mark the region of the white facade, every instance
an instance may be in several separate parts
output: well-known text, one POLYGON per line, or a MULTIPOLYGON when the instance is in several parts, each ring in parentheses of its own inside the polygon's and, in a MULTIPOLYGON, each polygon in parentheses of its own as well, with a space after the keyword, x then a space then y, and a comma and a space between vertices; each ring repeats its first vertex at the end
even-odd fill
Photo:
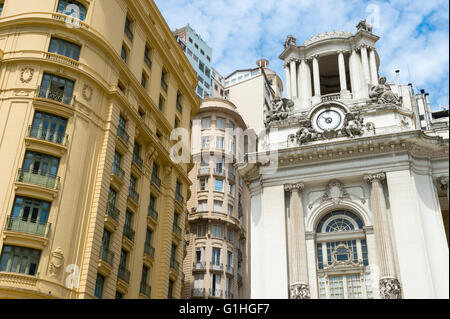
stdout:
POLYGON ((422 126, 419 119, 419 96, 408 86, 390 84, 378 76, 379 59, 374 48, 378 37, 372 34, 370 26, 361 20, 356 34, 333 32, 314 37, 301 46, 295 45, 295 39, 288 37, 282 57, 287 69, 287 95, 294 103, 293 108, 274 104, 265 137, 259 139, 258 153, 248 154, 248 163, 240 166, 240 172, 249 186, 251 199, 251 298, 449 298, 448 223, 443 220, 443 216, 448 219, 448 127, 437 130, 422 126), (268 166, 257 161, 270 150, 271 161, 268 166), (349 52, 346 60, 345 47, 349 52))

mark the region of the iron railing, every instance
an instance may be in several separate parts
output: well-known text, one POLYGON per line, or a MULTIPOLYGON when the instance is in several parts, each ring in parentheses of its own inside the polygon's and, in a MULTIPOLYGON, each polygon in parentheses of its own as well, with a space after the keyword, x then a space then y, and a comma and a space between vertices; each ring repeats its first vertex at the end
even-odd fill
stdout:
POLYGON ((171 258, 170 261, 170 267, 178 273, 180 265, 178 261, 177 261, 173 258, 171 258))
POLYGON ((205 288, 193 288, 192 291, 192 297, 204 297, 205 295, 205 288))
POLYGON ((206 270, 206 262, 202 261, 201 262, 197 262, 193 263, 193 270, 196 271, 202 271, 206 270))
POLYGON ((139 155, 135 153, 133 153, 133 155, 132 159, 133 163, 137 165, 141 170, 143 166, 143 161, 139 155))
POLYGON ((102 247, 100 251, 100 256, 99 256, 101 260, 105 261, 107 263, 112 266, 113 265, 114 253, 110 251, 110 250, 105 247, 102 247))
POLYGON ((53 189, 58 190, 60 183, 60 177, 55 175, 48 172, 43 172, 39 170, 25 169, 22 168, 18 170, 18 174, 17 181, 20 182, 32 184, 42 186, 53 189))
POLYGON ((155 248, 149 244, 145 244, 144 249, 144 253, 153 259, 154 259, 155 253, 155 248))
POLYGON ((322 102, 332 101, 341 99, 341 94, 339 93, 334 93, 330 94, 324 95, 321 97, 322 102))
POLYGON ((150 298, 151 294, 151 286, 147 285, 145 282, 141 282, 140 287, 140 293, 149 298, 150 298))
POLYGON ((119 220, 120 212, 112 203, 108 203, 106 210, 107 215, 111 216, 112 218, 118 222, 119 220))
POLYGON ((212 297, 221 298, 223 293, 224 292, 220 289, 214 289, 210 288, 209 293, 210 297, 212 297))
POLYGON ((161 180, 158 176, 154 175, 152 175, 151 179, 152 183, 158 187, 159 189, 161 186, 161 180))
POLYGON ((226 268, 226 272, 230 274, 233 274, 234 273, 234 269, 233 265, 228 265, 227 263, 226 268))
POLYGON ((173 232, 180 237, 181 237, 182 230, 181 229, 177 224, 173 224, 173 232))
POLYGON ((119 266, 118 273, 118 277, 127 283, 129 283, 130 279, 130 271, 126 269, 127 268, 123 266, 119 266))
POLYGON ((179 203, 183 205, 184 203, 184 198, 180 193, 176 193, 175 196, 175 200, 179 202, 179 203))
POLYGON ((40 87, 42 86, 38 86, 37 89, 37 97, 51 100, 68 105, 74 106, 76 102, 76 98, 72 93, 70 94, 66 94, 64 90, 56 89, 52 89, 51 87, 45 88, 40 87))
POLYGON ((50 128, 44 130, 43 127, 39 126, 34 126, 30 125, 28 128, 28 132, 27 137, 33 138, 46 141, 64 146, 67 146, 68 142, 68 135, 55 131, 51 131, 50 128))
POLYGON ((130 225, 125 224, 124 227, 123 232, 123 236, 124 236, 133 242, 134 242, 135 234, 135 230, 132 229, 130 225))
POLYGON ((225 176, 225 170, 223 169, 219 169, 215 168, 214 170, 214 174, 217 175, 221 176, 225 176))
POLYGON ((210 173, 210 168, 208 167, 200 167, 198 171, 198 175, 209 175, 210 173))
POLYGON ((132 199, 137 205, 139 202, 139 193, 137 193, 135 189, 131 188, 129 188, 129 190, 128 195, 130 199, 132 199))
POLYGON ((49 237, 50 227, 51 229, 51 224, 46 222, 39 221, 35 219, 25 219, 18 216, 8 216, 5 227, 5 231, 11 231, 25 233, 47 238, 49 237))
POLYGON ((124 178, 125 172, 121 169, 119 165, 115 163, 113 163, 112 169, 112 173, 122 181, 124 180, 124 178))
POLYGON ((222 263, 210 262, 210 270, 223 271, 223 265, 222 263))
POLYGON ((129 136, 126 132, 125 129, 119 126, 117 130, 117 135, 128 145, 130 137, 129 136))

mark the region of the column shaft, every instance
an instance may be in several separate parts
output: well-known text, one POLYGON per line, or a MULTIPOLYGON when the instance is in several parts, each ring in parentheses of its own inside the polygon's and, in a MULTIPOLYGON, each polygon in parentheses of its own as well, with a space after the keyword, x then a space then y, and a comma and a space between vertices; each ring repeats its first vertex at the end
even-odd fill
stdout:
POLYGON ((361 55, 363 67, 364 79, 366 85, 371 83, 370 78, 369 62, 368 59, 367 49, 364 45, 362 48, 361 46, 361 55))
POLYGON ((346 72, 344 55, 342 51, 341 50, 338 54, 338 60, 339 72, 340 82, 341 92, 343 91, 347 91, 347 85, 346 72))
POLYGON ((319 97, 321 96, 320 79, 320 73, 318 60, 315 56, 313 59, 313 68, 314 86, 314 96, 319 97))
POLYGON ((371 84, 374 85, 378 85, 378 74, 376 62, 375 50, 374 49, 370 49, 369 57, 370 63, 371 80, 371 84))
POLYGON ((291 99, 291 95, 290 82, 291 82, 290 75, 290 71, 289 64, 285 64, 285 71, 286 79, 285 77, 286 89, 286 98, 291 99))
POLYGON ((291 91, 291 98, 298 97, 297 88, 297 64, 295 60, 294 59, 290 61, 290 67, 291 91))

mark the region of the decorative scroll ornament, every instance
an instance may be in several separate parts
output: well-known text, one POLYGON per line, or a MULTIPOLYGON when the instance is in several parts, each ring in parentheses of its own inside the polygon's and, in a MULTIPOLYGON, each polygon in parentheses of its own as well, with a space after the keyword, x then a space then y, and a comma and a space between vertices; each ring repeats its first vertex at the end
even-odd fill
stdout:
POLYGON ((268 127, 271 122, 274 121, 283 120, 287 118, 289 113, 292 109, 294 106, 294 102, 290 100, 285 98, 275 97, 272 101, 272 105, 268 107, 266 114, 265 126, 268 127))
POLYGON ((328 201, 330 200, 336 203, 343 199, 350 199, 349 195, 345 189, 344 190, 344 186, 338 179, 334 179, 330 181, 329 182, 326 188, 326 192, 324 194, 322 198, 322 202, 328 201))
POLYGON ((399 98, 396 94, 392 92, 391 87, 387 84, 386 83, 386 77, 382 76, 379 80, 379 84, 377 85, 372 86, 369 93, 369 97, 370 97, 372 102, 374 102, 378 104, 390 104, 401 105, 401 98, 399 98))
POLYGON ((26 67, 21 69, 20 77, 20 81, 23 83, 28 83, 32 80, 34 73, 34 69, 33 69, 29 67, 26 67))
POLYGON ((52 252, 50 261, 49 270, 50 275, 55 276, 59 273, 59 271, 63 264, 64 256, 61 248, 59 247, 54 251, 52 252))
POLYGON ((383 278, 379 280, 380 290, 380 295, 382 299, 402 299, 401 285, 400 284, 399 280, 398 280, 394 278, 383 278))
POLYGON ((290 299, 309 299, 311 298, 309 285, 308 284, 300 283, 294 283, 296 284, 291 284, 290 289, 290 299))

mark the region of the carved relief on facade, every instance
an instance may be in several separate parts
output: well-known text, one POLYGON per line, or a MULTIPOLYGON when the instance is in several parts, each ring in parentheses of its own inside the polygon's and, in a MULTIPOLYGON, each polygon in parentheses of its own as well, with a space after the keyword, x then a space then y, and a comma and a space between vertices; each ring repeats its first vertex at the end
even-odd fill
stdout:
POLYGON ((383 278, 379 280, 380 291, 380 295, 382 299, 402 299, 401 285, 400 284, 399 280, 398 280, 394 278, 383 278))
POLYGON ((64 256, 61 248, 59 246, 57 249, 52 252, 50 260, 49 270, 49 274, 52 276, 57 276, 64 262, 64 256))
POLYGON ((93 93, 93 88, 86 84, 84 84, 82 91, 82 95, 85 100, 89 102, 91 100, 93 93))
POLYGON ((324 194, 322 198, 322 202, 328 201, 332 201, 336 203, 337 203, 343 199, 350 199, 350 197, 346 190, 344 189, 344 185, 338 180, 336 179, 332 179, 328 184, 326 188, 326 192, 324 194))
POLYGON ((401 98, 400 98, 394 93, 393 92, 388 84, 386 84, 386 77, 382 76, 379 80, 379 84, 377 85, 372 86, 369 92, 369 96, 372 102, 379 104, 390 104, 401 105, 401 98))
POLYGON ((21 69, 20 77, 20 81, 23 83, 28 83, 32 80, 34 73, 34 69, 33 69, 29 67, 26 67, 21 69))
POLYGON ((286 119, 294 106, 294 102, 291 100, 284 98, 276 97, 272 100, 272 104, 268 108, 266 111, 266 117, 265 124, 267 128, 270 124, 272 122, 286 119))
POLYGON ((297 284, 292 284, 290 287, 290 299, 309 299, 311 298, 309 285, 301 283, 295 283, 297 284))

